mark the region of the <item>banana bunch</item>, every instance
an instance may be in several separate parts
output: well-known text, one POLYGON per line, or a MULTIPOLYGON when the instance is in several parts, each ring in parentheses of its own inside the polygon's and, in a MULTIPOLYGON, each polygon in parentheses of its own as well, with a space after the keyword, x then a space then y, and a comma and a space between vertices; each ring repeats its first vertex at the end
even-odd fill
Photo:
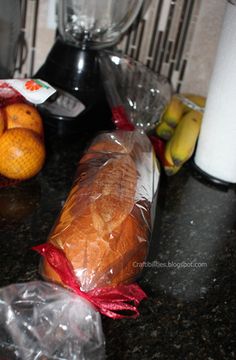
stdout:
POLYGON ((162 116, 160 123, 157 125, 156 130, 158 137, 166 141, 164 156, 164 167, 167 175, 174 175, 192 155, 194 151, 200 130, 204 107, 205 107, 206 98, 201 96, 188 94, 177 94, 172 97, 170 102, 167 106, 162 116))

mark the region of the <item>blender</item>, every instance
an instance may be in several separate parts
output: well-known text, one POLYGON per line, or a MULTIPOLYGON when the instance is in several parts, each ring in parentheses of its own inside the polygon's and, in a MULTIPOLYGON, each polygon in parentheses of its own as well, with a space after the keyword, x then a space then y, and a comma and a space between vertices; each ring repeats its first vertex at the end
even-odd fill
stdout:
POLYGON ((72 132, 86 128, 96 130, 111 128, 111 115, 109 107, 106 101, 99 68, 99 52, 111 47, 117 43, 121 36, 133 22, 141 7, 144 0, 58 0, 57 17, 58 28, 56 41, 48 55, 46 61, 34 76, 47 81, 58 90, 56 95, 39 107, 39 110, 45 114, 45 122, 56 129, 59 133, 68 132, 72 132))

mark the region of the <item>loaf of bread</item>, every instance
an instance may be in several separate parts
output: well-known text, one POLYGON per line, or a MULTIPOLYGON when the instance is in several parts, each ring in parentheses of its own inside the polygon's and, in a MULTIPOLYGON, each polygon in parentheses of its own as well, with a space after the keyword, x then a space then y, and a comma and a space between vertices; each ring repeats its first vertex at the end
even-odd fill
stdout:
MULTIPOLYGON (((147 255, 149 239, 152 225, 152 216, 151 211, 158 181, 158 172, 151 144, 146 136, 135 131, 131 132, 115 131, 110 133, 101 134, 95 139, 79 162, 78 169, 74 183, 62 210, 49 236, 48 241, 63 250, 73 267, 74 271, 83 291, 88 291, 96 287, 111 286, 132 282, 140 272, 147 255)), ((46 279, 60 283, 60 278, 44 259, 41 269, 42 274, 46 279)))

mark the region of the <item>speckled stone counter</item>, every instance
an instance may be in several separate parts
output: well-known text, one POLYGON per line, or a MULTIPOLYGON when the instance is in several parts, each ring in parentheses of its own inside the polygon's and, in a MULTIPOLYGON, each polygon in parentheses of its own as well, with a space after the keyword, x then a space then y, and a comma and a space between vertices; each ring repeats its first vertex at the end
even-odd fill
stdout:
MULTIPOLYGON (((103 317, 103 327, 106 338, 106 347, 107 359, 180 360, 190 359, 201 360, 236 359, 236 303, 235 299, 236 287, 236 202, 235 187, 225 189, 207 183, 188 165, 172 178, 161 177, 155 226, 150 247, 150 255, 139 283, 150 297, 140 305, 140 317, 135 320, 113 320, 103 317)), ((32 246, 45 241, 71 186, 77 162, 89 136, 66 140, 62 140, 55 136, 50 138, 47 144, 47 161, 43 170, 36 178, 12 188, 0 190, 0 234, 1 244, 0 285, 4 286, 14 282, 21 282, 38 278, 38 268, 39 256, 31 250, 32 246)))

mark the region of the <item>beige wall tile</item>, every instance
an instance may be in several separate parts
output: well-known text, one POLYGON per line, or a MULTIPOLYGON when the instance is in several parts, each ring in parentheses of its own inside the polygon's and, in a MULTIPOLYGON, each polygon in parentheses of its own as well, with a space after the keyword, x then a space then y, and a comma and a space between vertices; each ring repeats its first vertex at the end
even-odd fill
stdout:
POLYGON ((214 63, 222 23, 227 0, 204 0, 202 3, 190 49, 189 57, 181 92, 189 92, 207 95, 208 87, 214 63))
POLYGON ((55 40, 55 29, 49 28, 48 23, 48 22, 49 0, 40 0, 39 2, 38 25, 36 41, 36 49, 35 58, 34 71, 38 71, 37 70, 44 62, 48 53, 50 50, 55 40))

